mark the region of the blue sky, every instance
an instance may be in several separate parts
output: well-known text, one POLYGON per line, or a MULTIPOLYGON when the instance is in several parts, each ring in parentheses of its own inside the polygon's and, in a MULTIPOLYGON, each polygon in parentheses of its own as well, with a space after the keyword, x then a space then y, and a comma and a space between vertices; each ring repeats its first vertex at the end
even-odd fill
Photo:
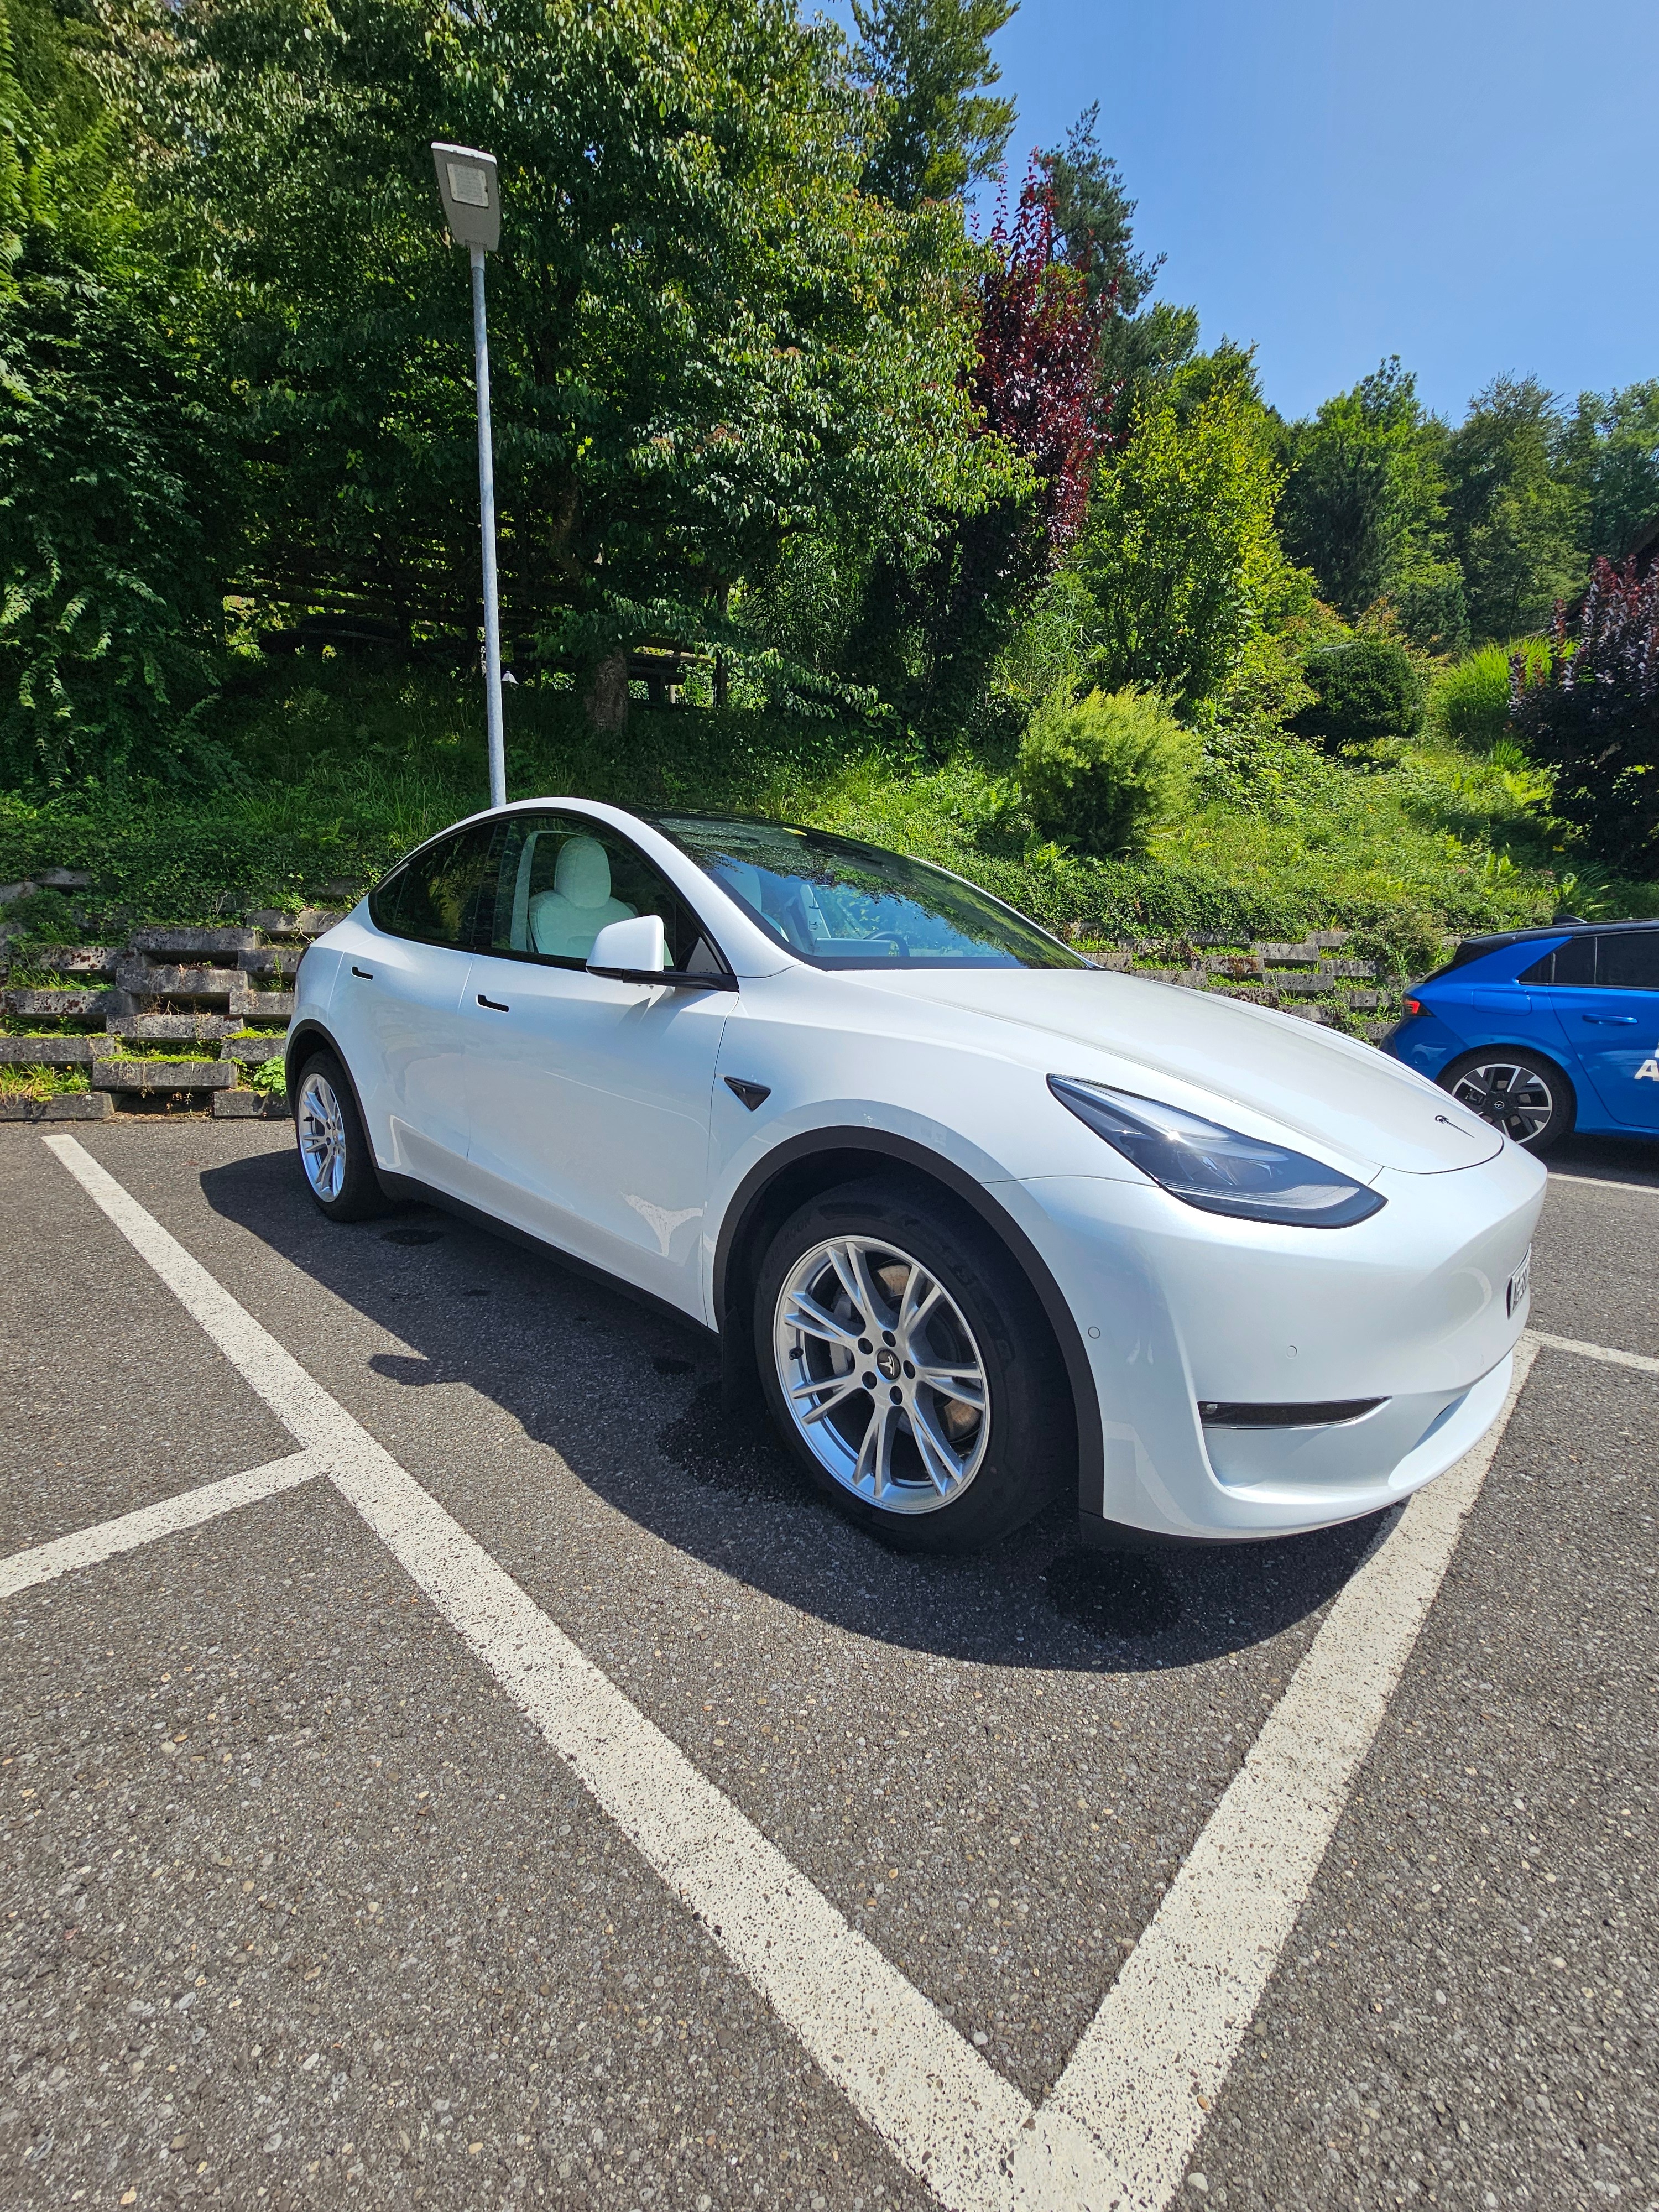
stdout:
POLYGON ((1224 335, 1256 344, 1266 396, 1288 415, 1303 414, 1397 351, 1434 409, 1458 420, 1471 394, 1499 371, 1532 372, 1566 395, 1659 375, 1659 6, 1655 0, 1609 0, 1574 7, 1530 0, 1024 0, 994 49, 1020 115, 1009 156, 1015 179, 1029 148, 1057 143, 1082 106, 1099 99, 1101 137, 1139 204, 1137 243, 1168 256, 1158 296, 1199 307, 1206 344, 1224 335))

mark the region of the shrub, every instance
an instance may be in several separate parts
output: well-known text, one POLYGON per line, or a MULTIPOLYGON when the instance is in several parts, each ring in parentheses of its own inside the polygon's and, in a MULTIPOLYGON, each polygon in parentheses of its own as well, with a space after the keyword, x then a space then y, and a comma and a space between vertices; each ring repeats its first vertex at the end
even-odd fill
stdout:
POLYGON ((1542 640, 1521 640, 1506 647, 1486 647, 1436 675, 1426 702, 1429 722, 1445 738, 1471 750, 1489 752, 1510 731, 1510 661, 1516 653, 1526 654, 1529 669, 1540 670, 1547 665, 1548 647, 1542 640))
POLYGON ((1596 860, 1650 875, 1659 871, 1659 570, 1638 579, 1633 561, 1620 568, 1599 559, 1578 611, 1576 639, 1568 636, 1566 608, 1558 604, 1546 654, 1516 653, 1511 661, 1510 720, 1533 761, 1554 773, 1553 811, 1581 833, 1586 851, 1596 860))
POLYGON ((1398 638, 1372 633, 1316 649, 1308 656, 1302 672, 1315 695, 1314 704, 1302 710, 1291 726, 1301 734, 1322 738, 1333 748, 1368 743, 1388 737, 1412 738, 1423 724, 1425 687, 1416 663, 1398 638))
POLYGON ((1107 696, 1097 690, 1073 703, 1063 688, 1034 714, 1021 747, 1018 775, 1034 818, 1044 833, 1098 856, 1138 848, 1158 823, 1169 819, 1188 792, 1197 758, 1197 743, 1158 696, 1130 688, 1107 696))

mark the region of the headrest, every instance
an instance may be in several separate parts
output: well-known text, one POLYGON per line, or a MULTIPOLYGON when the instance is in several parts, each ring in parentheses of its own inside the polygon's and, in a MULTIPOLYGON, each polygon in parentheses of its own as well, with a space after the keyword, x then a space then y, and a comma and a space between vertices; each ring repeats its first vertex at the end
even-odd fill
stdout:
POLYGON ((608 857, 602 845, 591 836, 577 836, 568 837, 561 847, 556 865, 555 889, 577 908, 603 907, 611 896, 611 876, 608 857))

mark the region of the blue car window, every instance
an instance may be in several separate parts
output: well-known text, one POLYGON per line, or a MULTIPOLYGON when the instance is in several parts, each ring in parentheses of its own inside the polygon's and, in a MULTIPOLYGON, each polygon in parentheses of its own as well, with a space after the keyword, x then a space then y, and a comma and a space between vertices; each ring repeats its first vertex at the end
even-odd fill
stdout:
POLYGON ((1595 939, 1587 936, 1571 939, 1524 970, 1517 980, 1523 984, 1589 988, 1595 983, 1595 939))
POLYGON ((1597 981, 1601 987, 1613 988, 1659 990, 1659 931, 1650 930, 1614 933, 1601 938, 1598 947, 1597 981))

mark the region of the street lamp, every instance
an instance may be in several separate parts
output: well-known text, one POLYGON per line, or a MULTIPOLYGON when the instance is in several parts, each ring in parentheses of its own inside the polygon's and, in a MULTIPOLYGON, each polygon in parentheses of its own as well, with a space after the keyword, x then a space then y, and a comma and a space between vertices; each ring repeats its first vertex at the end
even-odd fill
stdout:
POLYGON ((484 256, 500 245, 500 202, 495 156, 462 146, 435 141, 431 146, 449 236, 469 249, 474 327, 485 636, 485 672, 490 805, 500 806, 507 803, 489 362, 484 297, 484 256))

